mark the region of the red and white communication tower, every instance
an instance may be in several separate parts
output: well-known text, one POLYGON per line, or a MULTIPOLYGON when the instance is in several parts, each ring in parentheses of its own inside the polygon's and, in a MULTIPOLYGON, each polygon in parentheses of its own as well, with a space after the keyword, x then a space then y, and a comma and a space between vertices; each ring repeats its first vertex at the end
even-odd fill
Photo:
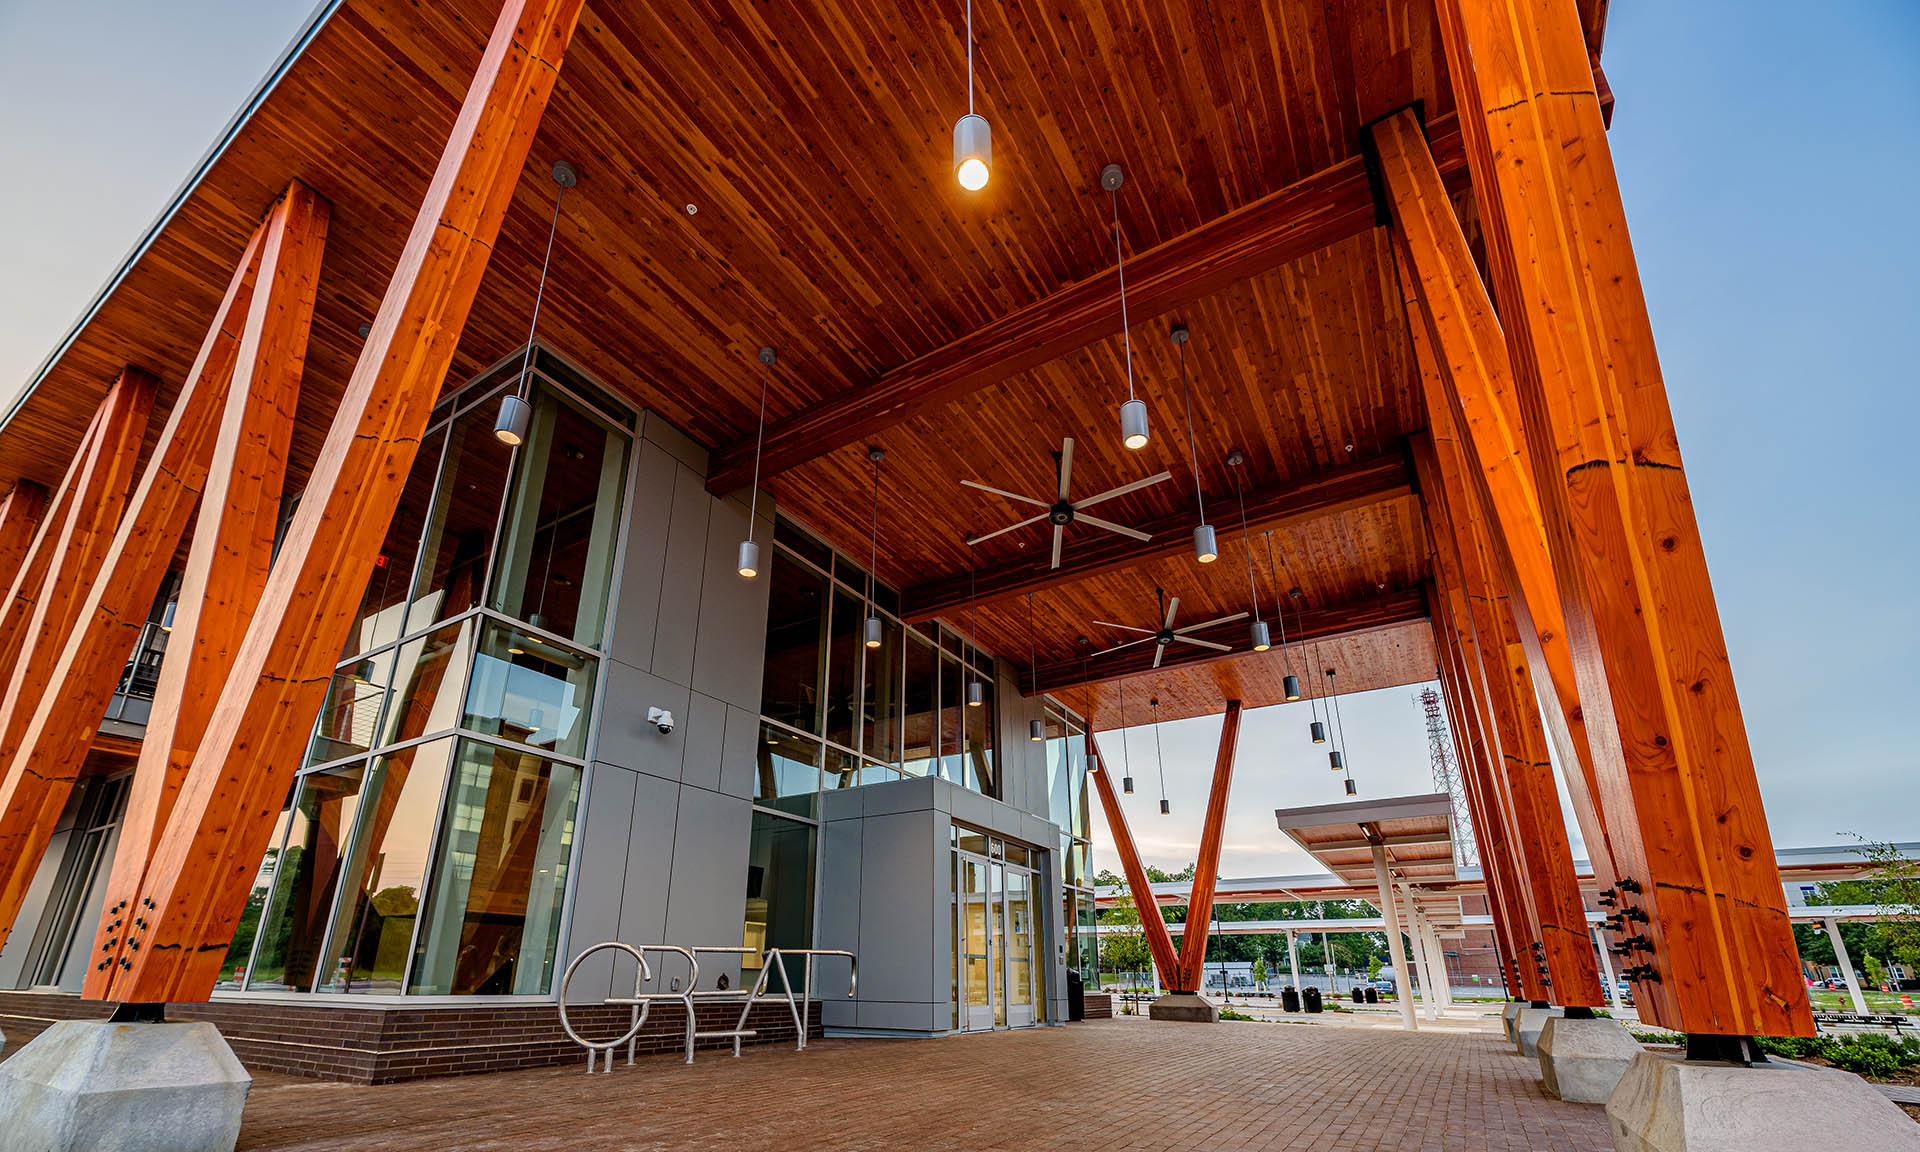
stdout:
POLYGON ((1430 762, 1434 791, 1446 793, 1452 800, 1455 859, 1459 865, 1477 864, 1477 852, 1460 776, 1438 691, 1430 685, 1416 695, 1424 710, 1430 749, 1430 762))

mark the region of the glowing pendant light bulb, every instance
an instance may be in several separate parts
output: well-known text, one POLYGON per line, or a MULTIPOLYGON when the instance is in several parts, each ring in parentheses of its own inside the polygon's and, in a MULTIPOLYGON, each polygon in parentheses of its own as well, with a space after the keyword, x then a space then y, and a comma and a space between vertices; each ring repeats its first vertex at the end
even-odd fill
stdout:
POLYGON ((969 111, 954 124, 953 162, 955 178, 962 188, 971 192, 982 190, 990 180, 992 161, 991 132, 989 122, 973 110, 973 40, 971 28, 971 0, 968 0, 966 21, 967 59, 969 111))

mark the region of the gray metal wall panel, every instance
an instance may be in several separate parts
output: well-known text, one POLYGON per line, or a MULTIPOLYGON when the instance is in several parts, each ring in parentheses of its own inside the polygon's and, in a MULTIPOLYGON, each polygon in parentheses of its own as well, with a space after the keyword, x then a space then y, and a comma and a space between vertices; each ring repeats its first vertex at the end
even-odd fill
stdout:
MULTIPOLYGON (((731 500, 711 502, 707 530, 704 586, 700 601, 692 687, 737 707, 760 708, 768 607, 767 579, 747 580, 738 576, 738 545, 747 534, 748 508, 731 500)), ((772 560, 770 542, 763 543, 763 563, 772 560)))
MULTIPOLYGON (((593 945, 619 937, 622 894, 625 883, 633 821, 636 773, 606 764, 595 765, 585 803, 578 871, 575 876, 567 961, 593 945)), ((569 991, 570 1002, 597 1002, 612 994, 613 959, 610 954, 599 954, 582 967, 569 991)))
MULTIPOLYGON (((738 946, 742 942, 751 821, 749 802, 685 785, 680 790, 665 925, 665 942, 686 946, 738 946)), ((739 961, 707 956, 701 959, 702 987, 712 987, 713 976, 725 970, 735 982, 739 977, 739 961)))
POLYGON ((931 960, 933 953, 933 923, 924 908, 934 885, 931 846, 936 815, 927 810, 867 817, 862 822, 860 947, 856 951, 862 962, 861 999, 929 1004, 935 999, 931 960))
POLYGON ((672 504, 668 523, 659 612, 655 630, 653 657, 649 670, 664 679, 683 685, 691 685, 706 563, 709 514, 714 501, 706 492, 702 476, 683 466, 676 470, 672 504))

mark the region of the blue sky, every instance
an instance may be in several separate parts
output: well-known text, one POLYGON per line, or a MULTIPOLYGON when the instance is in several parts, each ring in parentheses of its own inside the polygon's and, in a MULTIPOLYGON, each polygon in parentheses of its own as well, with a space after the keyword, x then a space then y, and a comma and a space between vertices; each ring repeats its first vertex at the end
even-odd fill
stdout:
MULTIPOLYGON (((1920 573, 1920 490, 1907 439, 1920 420, 1909 340, 1920 327, 1920 237, 1912 213, 1920 169, 1920 5, 1893 1, 1804 6, 1771 0, 1614 3, 1603 63, 1618 100, 1611 139, 1769 816, 1781 845, 1828 843, 1845 833, 1920 840, 1920 573)), ((64 332, 309 14, 309 0, 0 0, 0 149, 15 176, 0 186, 0 396, 11 395, 64 332)), ((1284 849, 1268 814, 1277 806, 1338 800, 1339 780, 1306 740, 1303 706, 1250 714, 1224 871, 1244 875, 1302 870, 1304 859, 1284 849)), ((1150 732, 1131 739, 1141 789, 1128 814, 1149 858, 1174 868, 1192 858, 1218 719, 1167 725, 1162 735, 1173 818, 1158 816, 1150 732)), ((1386 795, 1427 786, 1426 744, 1412 688, 1355 697, 1343 705, 1355 774, 1365 794, 1386 795)))

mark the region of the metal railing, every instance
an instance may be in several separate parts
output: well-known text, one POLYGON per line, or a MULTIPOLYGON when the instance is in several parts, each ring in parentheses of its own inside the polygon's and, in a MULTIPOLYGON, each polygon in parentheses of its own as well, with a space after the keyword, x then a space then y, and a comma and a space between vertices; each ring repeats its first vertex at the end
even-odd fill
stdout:
POLYGON ((760 974, 751 987, 700 989, 699 984, 699 955, 749 956, 757 950, 742 946, 717 946, 631 945, 613 940, 591 946, 575 957, 563 975, 558 1006, 561 1024, 568 1037, 588 1050, 588 1075, 603 1052, 605 1072, 611 1073, 614 1049, 626 1045, 628 1065, 634 1063, 638 1036, 654 1003, 664 1001, 680 1002, 685 1015, 683 1029, 684 1063, 693 1064, 696 1040, 732 1039, 733 1055, 739 1057, 743 1040, 758 1034, 745 1026, 755 1004, 770 1000, 785 1000, 796 1026, 797 1050, 806 1049, 815 956, 845 957, 849 962, 848 998, 854 997, 857 985, 857 960, 852 952, 835 949, 766 949, 760 974), (602 950, 621 951, 635 958, 636 967, 633 996, 603 999, 602 1004, 630 1007, 629 1027, 622 1034, 608 1041, 590 1041, 575 1030, 568 1015, 568 994, 571 981, 586 958, 602 950), (645 985, 655 977, 646 959, 647 952, 682 956, 689 970, 684 991, 645 992, 645 985), (732 1029, 698 1031, 696 1005, 714 1003, 741 1003, 741 1014, 732 1029), (783 962, 789 957, 805 957, 802 984, 796 992, 783 962), (778 993, 770 989, 770 975, 777 966, 784 986, 778 993))

